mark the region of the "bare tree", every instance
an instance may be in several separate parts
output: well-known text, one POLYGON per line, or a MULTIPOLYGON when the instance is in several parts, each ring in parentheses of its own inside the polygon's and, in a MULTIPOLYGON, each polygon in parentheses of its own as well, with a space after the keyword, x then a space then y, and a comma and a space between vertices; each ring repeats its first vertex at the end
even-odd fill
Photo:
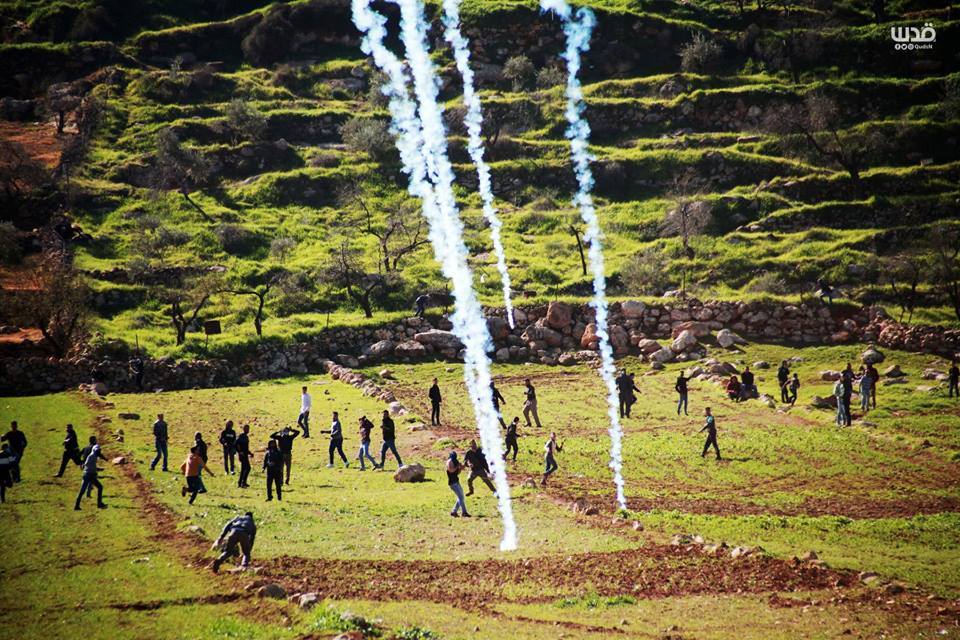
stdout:
POLYGON ((928 271, 929 265, 927 256, 916 253, 901 253, 884 260, 883 267, 884 278, 887 282, 894 297, 901 309, 898 320, 902 322, 904 314, 908 314, 907 323, 911 322, 913 314, 918 304, 920 297, 918 289, 923 277, 928 271))
POLYGON ((186 334, 188 330, 197 320, 201 311, 213 295, 221 290, 218 279, 212 276, 203 276, 186 281, 183 287, 178 289, 170 289, 159 292, 159 296, 168 306, 166 313, 170 318, 176 334, 176 345, 182 345, 186 340, 186 334))
POLYGON ((587 264, 584 249, 584 242, 582 239, 581 229, 575 224, 571 223, 569 226, 569 232, 574 236, 576 243, 581 263, 582 273, 583 276, 587 276, 587 264))
POLYGON ((35 189, 51 184, 51 173, 42 163, 31 156, 24 147, 15 141, 0 139, 0 199, 6 212, 15 212, 25 207, 29 199, 29 194, 35 189))
POLYGON ((372 274, 365 271, 362 266, 362 253, 357 249, 351 247, 347 241, 343 241, 340 247, 332 255, 323 275, 326 281, 344 289, 351 300, 360 306, 367 318, 373 317, 372 297, 375 291, 386 289, 386 278, 380 274, 372 274))
POLYGON ((7 295, 13 318, 21 326, 39 328, 54 356, 61 358, 69 354, 71 350, 86 337, 89 291, 77 272, 63 254, 47 254, 37 267, 29 272, 28 281, 7 295))
POLYGON ((66 126, 69 115, 81 105, 81 97, 73 94, 73 88, 71 83, 57 83, 49 86, 47 91, 46 100, 47 109, 54 115, 56 126, 56 134, 59 136, 63 134, 66 126))
POLYGON ((265 303, 268 295, 274 287, 280 282, 281 274, 277 274, 266 276, 266 282, 262 284, 247 287, 243 286, 236 286, 223 289, 222 293, 229 293, 235 295, 249 295, 254 297, 256 301, 256 308, 253 320, 254 325, 257 336, 262 339, 262 332, 263 322, 265 318, 265 303))
POLYGON ((215 222, 190 196, 191 192, 206 187, 209 183, 212 173, 210 163, 197 151, 183 146, 175 132, 168 127, 159 132, 156 143, 157 147, 156 160, 156 187, 163 190, 175 189, 183 196, 187 203, 199 212, 203 218, 209 222, 215 222))
POLYGON ((713 221, 713 214, 711 205, 701 199, 705 186, 697 182, 696 170, 690 169, 674 176, 673 185, 671 190, 674 206, 666 213, 661 233, 666 236, 679 236, 682 242, 684 263, 681 290, 685 290, 688 268, 685 262, 695 258, 695 252, 689 243, 692 237, 704 233, 713 221))
POLYGON ((958 320, 960 320, 960 228, 943 224, 939 224, 931 230, 933 254, 933 276, 936 288, 949 302, 953 308, 958 320))
POLYGON ((396 272, 400 270, 400 261, 429 243, 426 224, 416 201, 403 196, 391 199, 384 203, 385 214, 383 222, 378 221, 368 205, 369 199, 360 185, 345 188, 341 193, 341 201, 357 203, 363 212, 362 228, 363 232, 376 238, 378 246, 378 264, 384 273, 396 272))

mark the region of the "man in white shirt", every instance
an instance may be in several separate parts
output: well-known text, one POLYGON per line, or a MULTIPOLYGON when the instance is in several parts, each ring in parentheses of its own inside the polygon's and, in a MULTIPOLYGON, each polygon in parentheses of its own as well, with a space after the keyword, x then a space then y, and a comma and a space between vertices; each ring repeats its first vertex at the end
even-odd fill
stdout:
POLYGON ((312 405, 312 396, 308 393, 306 385, 302 389, 300 413, 298 419, 298 426, 302 427, 303 437, 305 438, 309 438, 309 416, 312 405))

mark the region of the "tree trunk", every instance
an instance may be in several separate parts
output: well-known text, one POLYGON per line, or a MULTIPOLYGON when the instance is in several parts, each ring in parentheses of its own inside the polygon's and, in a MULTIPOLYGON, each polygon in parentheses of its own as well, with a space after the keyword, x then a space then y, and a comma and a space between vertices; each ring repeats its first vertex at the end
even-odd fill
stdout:
POLYGON ((212 223, 216 221, 210 216, 193 200, 191 198, 189 194, 186 190, 182 189, 181 188, 180 192, 186 201, 188 203, 201 214, 201 215, 206 221, 212 223))
POLYGON ((570 231, 575 237, 579 254, 580 259, 582 268, 582 275, 587 277, 587 265, 581 240, 579 232, 575 227, 571 226, 570 231))

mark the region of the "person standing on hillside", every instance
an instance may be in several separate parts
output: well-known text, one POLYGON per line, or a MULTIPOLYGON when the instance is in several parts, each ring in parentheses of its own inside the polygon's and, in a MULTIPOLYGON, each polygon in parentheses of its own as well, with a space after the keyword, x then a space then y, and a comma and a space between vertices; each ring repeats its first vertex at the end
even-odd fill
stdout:
POLYGON ((448 484, 450 488, 454 493, 456 497, 456 501, 453 509, 450 514, 453 517, 471 517, 467 511, 464 493, 459 481, 459 475, 464 468, 464 466, 460 464, 455 451, 451 451, 445 466, 446 471, 448 478, 448 484))
POLYGON ((83 471, 81 487, 76 499, 74 510, 78 511, 81 510, 80 503, 83 496, 94 486, 97 490, 97 507, 102 509, 107 507, 103 501, 103 487, 98 478, 98 472, 97 463, 98 459, 106 460, 102 453, 98 444, 92 443, 90 448, 90 452, 84 461, 82 467, 83 471))
POLYGON ((777 371, 777 377, 779 388, 780 388, 781 402, 785 403, 789 403, 789 388, 790 370, 787 361, 783 359, 777 371))
POLYGON ((685 372, 681 370, 679 375, 675 384, 675 390, 678 394, 677 415, 680 415, 681 408, 683 409, 684 415, 688 415, 688 380, 690 379, 685 376, 685 372))
POLYGON ((851 426, 852 419, 851 412, 851 402, 855 375, 852 369, 852 365, 848 362, 844 370, 841 375, 841 381, 843 385, 843 397, 845 426, 851 426))
POLYGON ((552 432, 544 447, 545 455, 545 469, 541 483, 541 486, 546 486, 548 477, 559 468, 555 458, 556 453, 562 452, 563 448, 562 444, 557 441, 556 433, 552 432))
POLYGON ((515 463, 518 451, 518 434, 517 432, 520 420, 519 416, 515 416, 510 424, 506 427, 505 442, 505 451, 503 457, 505 462, 512 449, 513 453, 512 460, 515 463))
POLYGON ((525 379, 525 401, 523 407, 523 414, 528 428, 532 427, 530 417, 532 415, 536 424, 537 428, 542 428, 538 413, 538 408, 536 392, 534 387, 529 379, 525 379))
POLYGON ((948 375, 948 397, 955 397, 960 398, 960 371, 955 360, 952 360, 948 375))
POLYGON ((300 432, 287 426, 269 436, 276 441, 281 454, 286 473, 285 484, 289 485, 292 462, 292 452, 293 442, 296 437, 300 435, 300 432))
POLYGON ((232 420, 228 420, 220 434, 218 439, 223 449, 224 465, 225 474, 235 474, 235 469, 236 445, 237 435, 234 429, 234 424, 232 420))
POLYGON ((13 487, 12 474, 12 469, 14 462, 14 456, 7 443, 3 443, 0 447, 0 503, 4 503, 7 489, 13 487))
MULTIPOLYGON (((207 444, 203 439, 201 432, 195 432, 195 445, 197 450, 196 452, 203 462, 204 467, 207 467, 208 461, 208 448, 207 444)), ((206 488, 201 475, 198 473, 199 487, 199 493, 203 494, 207 492, 206 488)))
POLYGON ((871 394, 872 407, 875 409, 877 405, 876 396, 880 378, 880 373, 875 367, 873 363, 868 363, 866 373, 872 378, 871 394))
POLYGON ((144 388, 143 382, 144 378, 144 362, 138 353, 129 361, 129 369, 134 379, 134 383, 136 386, 138 391, 142 392, 144 388))
POLYGON ((358 453, 358 459, 360 463, 360 471, 366 471, 365 459, 370 461, 374 470, 378 469, 378 464, 370 453, 371 433, 375 425, 364 415, 359 420, 359 427, 358 432, 360 441, 360 445, 358 453))
POLYGON ((349 463, 343 451, 343 435, 342 426, 340 422, 338 412, 334 411, 332 415, 331 430, 321 432, 330 434, 329 453, 329 463, 326 468, 334 468, 334 452, 338 453, 346 468, 349 468, 349 463))
POLYGON ((211 564, 212 572, 217 573, 223 562, 240 553, 241 557, 240 567, 245 569, 249 566, 256 535, 256 528, 252 512, 246 512, 245 514, 234 518, 225 525, 219 537, 212 545, 212 550, 222 549, 221 554, 211 564))
POLYGON ((501 426, 506 429, 507 426, 501 413, 501 404, 506 404, 505 399, 495 385, 493 380, 491 378, 490 389, 493 405, 496 412, 498 420, 501 426))
POLYGON ((836 422, 837 426, 845 426, 846 422, 846 417, 844 397, 845 391, 842 379, 837 379, 833 388, 833 395, 836 401, 837 412, 836 417, 836 422))
POLYGON ((28 442, 24 433, 19 430, 17 421, 11 421, 10 430, 1 437, 0 441, 7 442, 14 461, 11 470, 11 475, 13 483, 19 483, 21 480, 21 473, 20 464, 23 458, 28 442))
POLYGON ((381 426, 383 443, 382 443, 380 463, 378 469, 384 469, 387 451, 391 451, 395 457, 399 467, 404 466, 395 444, 395 425, 390 415, 388 410, 384 410, 382 416, 382 422, 381 426))
POLYGON ((615 379, 615 383, 618 392, 619 410, 620 419, 626 417, 628 412, 629 400, 630 393, 629 388, 629 383, 626 370, 622 368, 615 379))
POLYGON ((55 477, 62 478, 68 463, 71 461, 82 467, 83 461, 80 456, 80 450, 77 435, 72 424, 66 424, 66 436, 63 441, 63 451, 59 470, 55 477))
POLYGON ((280 450, 277 439, 272 439, 268 442, 268 446, 263 461, 263 468, 266 474, 267 501, 272 501, 273 497, 272 491, 272 487, 275 486, 277 495, 277 501, 282 500, 283 469, 285 461, 284 455, 280 450))
POLYGON ((822 277, 817 279, 816 283, 818 289, 817 293, 822 303, 828 306, 832 306, 834 295, 834 288, 822 277))
POLYGON ((201 475, 202 471, 206 470, 209 475, 213 475, 200 454, 199 447, 195 444, 190 450, 190 452, 185 460, 181 465, 180 470, 184 474, 186 485, 181 487, 181 494, 184 498, 190 492, 189 504, 193 504, 198 494, 206 492, 202 482, 201 475))
POLYGON ((309 438, 309 417, 312 406, 312 397, 308 392, 308 387, 302 386, 301 403, 300 411, 297 422, 298 426, 301 427, 304 439, 309 438))
POLYGON ((422 294, 415 299, 416 317, 420 318, 424 318, 425 311, 429 304, 430 300, 429 294, 422 294))
POLYGON ((721 456, 717 440, 717 432, 715 419, 711 412, 711 408, 707 407, 704 412, 706 419, 705 424, 699 432, 707 431, 707 438, 704 445, 701 457, 705 457, 711 445, 715 449, 716 460, 720 460, 721 456))
POLYGON ((240 466, 240 471, 238 479, 238 488, 248 488, 248 479, 251 468, 250 460, 253 456, 250 450, 249 433, 250 425, 243 425, 241 434, 237 437, 236 444, 236 451, 240 466))
POLYGON ((440 413, 440 409, 442 401, 442 397, 440 389, 438 385, 438 379, 434 378, 428 394, 431 405, 431 426, 438 426, 441 424, 440 413))
POLYGON ((489 464, 482 449, 477 446, 475 440, 471 440, 470 447, 468 451, 464 454, 464 461, 466 466, 470 468, 470 474, 468 478, 468 489, 467 496, 473 495, 474 491, 473 482, 478 478, 482 480, 495 495, 497 491, 490 479, 490 471, 489 464))
POLYGON ((789 382, 789 386, 790 394, 789 399, 791 406, 795 405, 798 398, 798 391, 801 385, 799 378, 797 373, 793 373, 793 379, 789 382))
POLYGON ((858 381, 858 392, 860 399, 861 410, 865 416, 869 412, 873 381, 872 378, 867 371, 862 368, 860 369, 858 381))
POLYGON ((156 455, 150 466, 152 472, 162 457, 162 471, 168 471, 168 426, 164 419, 164 414, 160 413, 153 425, 153 431, 155 442, 156 455))

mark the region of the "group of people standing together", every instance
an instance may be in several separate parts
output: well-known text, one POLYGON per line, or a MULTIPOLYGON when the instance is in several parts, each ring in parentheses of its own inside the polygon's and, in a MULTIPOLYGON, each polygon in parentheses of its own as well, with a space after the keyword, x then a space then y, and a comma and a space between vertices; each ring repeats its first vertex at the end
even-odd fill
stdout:
POLYGON ((855 374, 849 361, 845 368, 841 373, 833 388, 833 394, 836 400, 837 407, 836 422, 837 426, 851 426, 852 421, 851 402, 855 384, 860 398, 861 410, 865 415, 871 407, 876 408, 876 388, 881 376, 872 363, 860 368, 855 374))

